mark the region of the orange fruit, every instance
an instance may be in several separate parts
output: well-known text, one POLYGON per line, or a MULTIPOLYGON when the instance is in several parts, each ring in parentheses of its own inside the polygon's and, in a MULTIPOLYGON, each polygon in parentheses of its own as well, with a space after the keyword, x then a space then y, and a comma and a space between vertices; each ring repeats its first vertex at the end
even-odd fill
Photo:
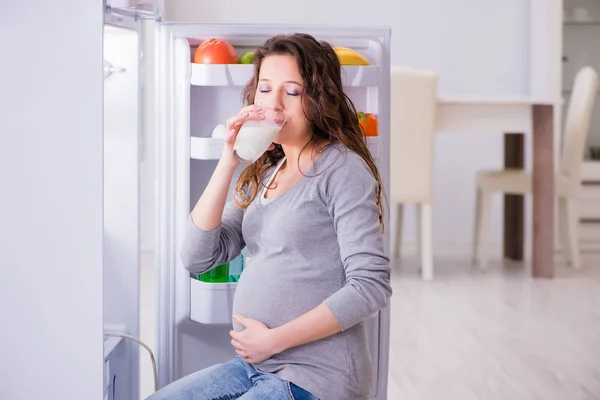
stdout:
POLYGON ((377 117, 373 114, 369 113, 359 112, 358 115, 359 123, 362 128, 364 136, 378 136, 378 130, 377 117))
POLYGON ((237 54, 233 46, 225 40, 216 38, 211 38, 201 43, 196 50, 194 54, 194 63, 203 64, 238 64, 238 59, 237 54))

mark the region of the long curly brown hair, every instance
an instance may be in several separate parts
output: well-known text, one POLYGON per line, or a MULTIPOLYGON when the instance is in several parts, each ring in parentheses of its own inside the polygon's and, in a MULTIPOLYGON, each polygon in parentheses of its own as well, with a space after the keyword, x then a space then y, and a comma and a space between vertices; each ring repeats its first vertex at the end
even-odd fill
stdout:
MULTIPOLYGON (((383 229, 383 209, 382 202, 383 184, 378 170, 367 147, 354 104, 343 90, 340 62, 332 46, 324 40, 320 42, 308 34, 297 33, 292 35, 278 35, 268 40, 256 50, 253 58, 254 75, 244 89, 242 94, 245 104, 249 105, 253 104, 258 84, 261 64, 264 58, 270 55, 292 55, 295 59, 304 82, 303 99, 304 114, 312 126, 312 138, 303 149, 322 143, 334 144, 341 143, 364 159, 378 184, 377 201, 380 211, 379 219, 383 229)), ((275 145, 275 149, 267 152, 243 170, 236 184, 234 202, 245 209, 256 197, 262 184, 262 180, 266 172, 285 156, 280 145, 275 145)))

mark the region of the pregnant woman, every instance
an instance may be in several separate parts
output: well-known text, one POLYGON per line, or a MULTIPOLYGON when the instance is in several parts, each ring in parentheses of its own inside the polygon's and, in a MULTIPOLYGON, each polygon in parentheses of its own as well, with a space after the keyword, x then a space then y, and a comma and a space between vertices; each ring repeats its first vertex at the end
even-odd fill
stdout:
POLYGON ((251 261, 240 277, 234 298, 231 343, 238 356, 230 361, 196 372, 169 385, 151 396, 149 400, 267 399, 274 400, 292 399, 355 400, 368 398, 372 376, 364 320, 386 306, 391 295, 389 260, 383 250, 383 190, 380 175, 364 142, 354 106, 343 92, 340 63, 332 47, 305 34, 272 37, 256 51, 254 58, 255 74, 244 90, 246 107, 227 121, 228 134, 224 151, 210 181, 191 213, 181 255, 185 268, 199 274, 234 259, 245 246, 252 255, 251 261), (254 105, 262 100, 281 105, 287 118, 268 151, 244 169, 237 182, 234 200, 227 202, 228 192, 238 161, 233 152, 236 135, 244 121, 264 119, 260 106, 254 105))

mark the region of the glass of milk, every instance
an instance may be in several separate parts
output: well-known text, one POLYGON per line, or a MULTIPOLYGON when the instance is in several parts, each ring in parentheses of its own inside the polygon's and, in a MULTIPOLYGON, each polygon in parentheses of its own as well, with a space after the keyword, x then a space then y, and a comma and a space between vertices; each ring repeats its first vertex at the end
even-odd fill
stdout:
POLYGON ((261 120, 247 120, 241 127, 237 135, 233 150, 234 155, 240 162, 249 164, 255 162, 269 147, 285 123, 286 117, 285 113, 280 105, 264 100, 255 103, 261 107, 260 113, 266 117, 261 120))

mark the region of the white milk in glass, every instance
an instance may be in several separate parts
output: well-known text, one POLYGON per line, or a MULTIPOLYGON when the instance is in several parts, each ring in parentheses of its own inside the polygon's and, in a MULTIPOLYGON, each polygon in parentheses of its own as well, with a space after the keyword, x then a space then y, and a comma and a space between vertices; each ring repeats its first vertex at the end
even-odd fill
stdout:
POLYGON ((269 147, 277 135, 281 128, 274 123, 263 121, 255 121, 251 120, 245 122, 241 127, 238 133, 234 147, 234 155, 242 162, 251 163, 257 160, 269 147))

